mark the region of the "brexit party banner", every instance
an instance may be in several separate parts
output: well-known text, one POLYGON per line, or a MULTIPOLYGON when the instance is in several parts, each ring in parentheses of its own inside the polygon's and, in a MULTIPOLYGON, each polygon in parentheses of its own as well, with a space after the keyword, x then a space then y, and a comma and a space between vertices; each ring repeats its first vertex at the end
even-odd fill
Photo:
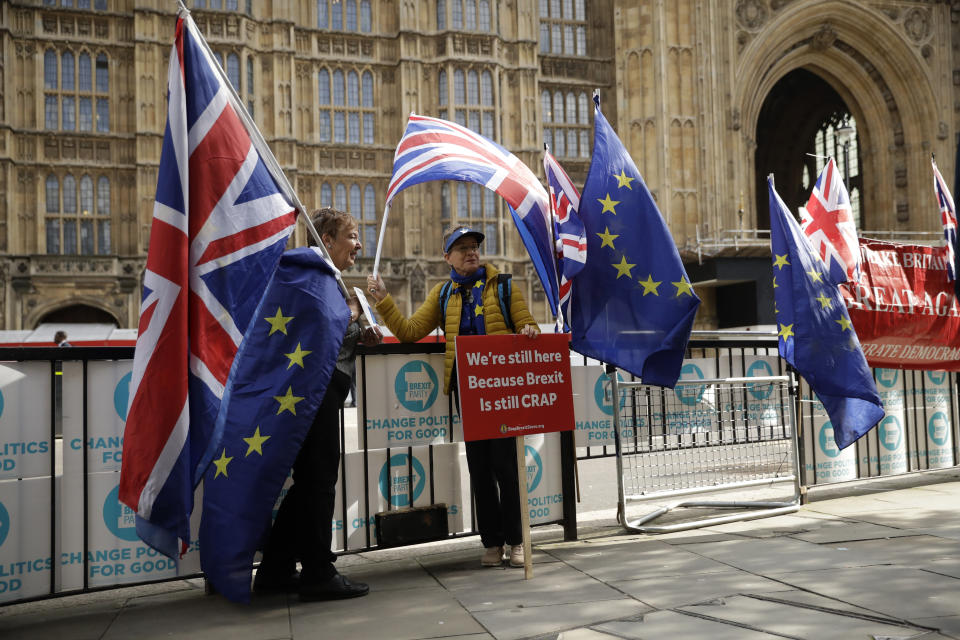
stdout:
MULTIPOLYGON (((95 587, 150 581, 195 574, 200 571, 197 537, 201 510, 196 508, 191 516, 192 544, 178 562, 166 557, 140 540, 135 528, 135 512, 117 499, 133 362, 129 361, 92 361, 87 364, 87 431, 84 438, 83 368, 81 362, 64 362, 62 379, 63 417, 63 473, 61 486, 60 514, 62 530, 58 589, 78 589, 83 587, 84 560, 86 560, 88 586, 95 587), (86 559, 84 555, 84 508, 86 512, 86 559), (87 494, 83 490, 83 477, 86 472, 87 494)), ((196 504, 200 504, 202 487, 194 491, 196 504)))
POLYGON ((7 363, 0 365, 0 479, 21 479, 44 476, 49 476, 51 467, 51 387, 50 362, 29 362, 7 363))
MULTIPOLYGON (((615 442, 614 425, 614 403, 610 378, 603 366, 597 365, 571 366, 571 378, 576 422, 575 443, 577 447, 613 446, 615 442)), ((636 421, 633 415, 624 417, 625 397, 621 397, 616 404, 616 411, 621 414, 621 438, 632 438, 635 433, 633 427, 635 422, 641 428, 648 425, 647 411, 637 411, 636 421)), ((616 372, 619 381, 629 380, 633 376, 627 372, 616 372)))
MULTIPOLYGON (((452 439, 463 440, 458 431, 459 419, 454 411, 451 416, 449 398, 443 391, 444 354, 433 354, 365 356, 363 367, 358 361, 357 371, 358 409, 359 424, 366 430, 366 447, 372 449, 404 447, 447 443, 452 439)), ((364 448, 363 434, 358 431, 358 448, 364 448)))
POLYGON ((843 284, 839 287, 869 366, 882 368, 960 371, 960 314, 952 282, 947 279, 947 247, 931 247, 890 243, 867 239, 860 239, 862 277, 860 281, 843 284))
POLYGON ((951 409, 951 376, 945 371, 913 372, 913 383, 914 405, 919 408, 915 413, 916 418, 924 427, 925 437, 918 445, 918 467, 934 469, 950 467, 955 464, 952 438, 951 409), (925 444, 926 450, 920 450, 925 444))
POLYGON ((457 336, 456 343, 459 389, 465 441, 470 441, 573 430, 575 426, 567 334, 542 334, 534 339, 519 335, 457 336))
POLYGON ((834 426, 824 407, 803 378, 799 378, 799 390, 800 396, 805 405, 804 412, 805 423, 799 426, 804 441, 805 461, 802 471, 805 484, 810 485, 853 480, 858 477, 858 446, 849 446, 841 450, 835 440, 834 426))

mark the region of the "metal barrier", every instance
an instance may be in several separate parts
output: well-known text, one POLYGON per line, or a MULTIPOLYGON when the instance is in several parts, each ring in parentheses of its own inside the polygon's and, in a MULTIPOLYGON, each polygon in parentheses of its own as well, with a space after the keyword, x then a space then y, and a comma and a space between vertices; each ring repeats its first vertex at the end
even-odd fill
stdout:
POLYGON ((790 376, 729 377, 679 381, 674 391, 647 386, 637 382, 622 382, 610 375, 612 392, 619 410, 614 413, 619 494, 618 519, 625 529, 634 532, 661 533, 793 512, 799 509, 801 498, 795 413, 795 386, 790 376), (633 521, 628 520, 626 508, 629 502, 660 500, 699 493, 764 486, 787 482, 793 483, 793 496, 787 501, 682 501, 669 504, 633 521), (682 508, 737 509, 738 513, 714 516, 660 526, 646 524, 674 510, 682 508), (632 437, 622 438, 623 427, 632 432, 632 437))

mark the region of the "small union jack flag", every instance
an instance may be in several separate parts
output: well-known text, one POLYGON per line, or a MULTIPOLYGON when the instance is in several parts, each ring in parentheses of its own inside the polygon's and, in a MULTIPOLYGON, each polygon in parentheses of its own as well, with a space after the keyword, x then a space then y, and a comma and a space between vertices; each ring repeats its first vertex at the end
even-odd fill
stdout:
POLYGON ((548 194, 533 172, 514 155, 501 146, 461 125, 442 119, 410 114, 405 132, 396 149, 392 177, 387 189, 386 208, 398 192, 412 185, 434 180, 455 180, 476 183, 496 192, 510 205, 515 223, 540 279, 552 308, 556 310, 558 298, 557 269, 549 234, 550 214, 548 194))
POLYGON ((960 282, 957 282, 957 258, 958 254, 957 247, 958 240, 956 211, 953 198, 935 162, 932 158, 932 164, 934 175, 934 184, 943 227, 947 250, 947 262, 948 280, 956 282, 955 286, 958 290, 957 294, 960 298, 960 282))
POLYGON ((587 241, 584 226, 579 216, 580 194, 563 169, 549 151, 545 151, 543 160, 545 172, 555 216, 556 241, 560 276, 559 290, 560 302, 564 317, 569 317, 568 307, 573 279, 584 267, 587 257, 587 241))
POLYGON ((809 242, 828 268, 832 280, 836 283, 859 280, 861 257, 855 222, 852 215, 849 197, 841 175, 833 159, 830 158, 818 177, 806 206, 806 210, 801 215, 801 227, 809 242))
POLYGON ((189 519, 193 508, 193 493, 219 439, 212 430, 234 356, 295 224, 295 211, 279 189, 238 116, 243 108, 225 83, 189 14, 179 17, 168 70, 168 117, 161 155, 127 417, 120 484, 120 499, 137 513, 137 532, 144 541, 171 558, 184 551, 190 539, 189 519))

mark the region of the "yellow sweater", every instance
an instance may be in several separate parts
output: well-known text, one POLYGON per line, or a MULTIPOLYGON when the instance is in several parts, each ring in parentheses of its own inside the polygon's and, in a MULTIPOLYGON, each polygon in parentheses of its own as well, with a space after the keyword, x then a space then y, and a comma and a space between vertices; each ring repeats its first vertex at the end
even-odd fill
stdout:
MULTIPOLYGON (((455 359, 455 339, 459 332, 462 308, 458 298, 451 295, 447 305, 446 319, 441 316, 440 293, 445 282, 441 282, 431 289, 424 302, 409 319, 404 317, 390 294, 375 305, 376 309, 391 332, 402 342, 414 342, 423 338, 440 325, 444 327, 446 343, 445 352, 445 393, 450 394, 452 373, 455 359)), ((497 291, 497 271, 492 265, 486 264, 486 279, 482 294, 485 331, 487 335, 510 334, 500 307, 497 291)), ((517 287, 511 287, 510 314, 516 332, 528 325, 537 324, 527 308, 524 297, 517 287)))

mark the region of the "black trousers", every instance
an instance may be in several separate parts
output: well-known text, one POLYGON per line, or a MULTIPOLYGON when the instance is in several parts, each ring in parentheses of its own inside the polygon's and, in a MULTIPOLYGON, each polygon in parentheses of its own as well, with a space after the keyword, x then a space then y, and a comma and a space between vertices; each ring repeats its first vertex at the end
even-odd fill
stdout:
POLYGON ((333 564, 336 558, 331 550, 333 521, 340 456, 340 410, 350 387, 350 377, 335 369, 327 390, 293 467, 293 484, 283 499, 264 549, 261 569, 281 575, 292 573, 298 558, 302 565, 302 581, 323 580, 337 574, 333 564))
POLYGON ((485 548, 507 545, 522 545, 521 506, 520 502, 515 437, 497 439, 467 442, 465 446, 468 465, 472 483, 477 513, 477 521, 482 543, 485 548))

